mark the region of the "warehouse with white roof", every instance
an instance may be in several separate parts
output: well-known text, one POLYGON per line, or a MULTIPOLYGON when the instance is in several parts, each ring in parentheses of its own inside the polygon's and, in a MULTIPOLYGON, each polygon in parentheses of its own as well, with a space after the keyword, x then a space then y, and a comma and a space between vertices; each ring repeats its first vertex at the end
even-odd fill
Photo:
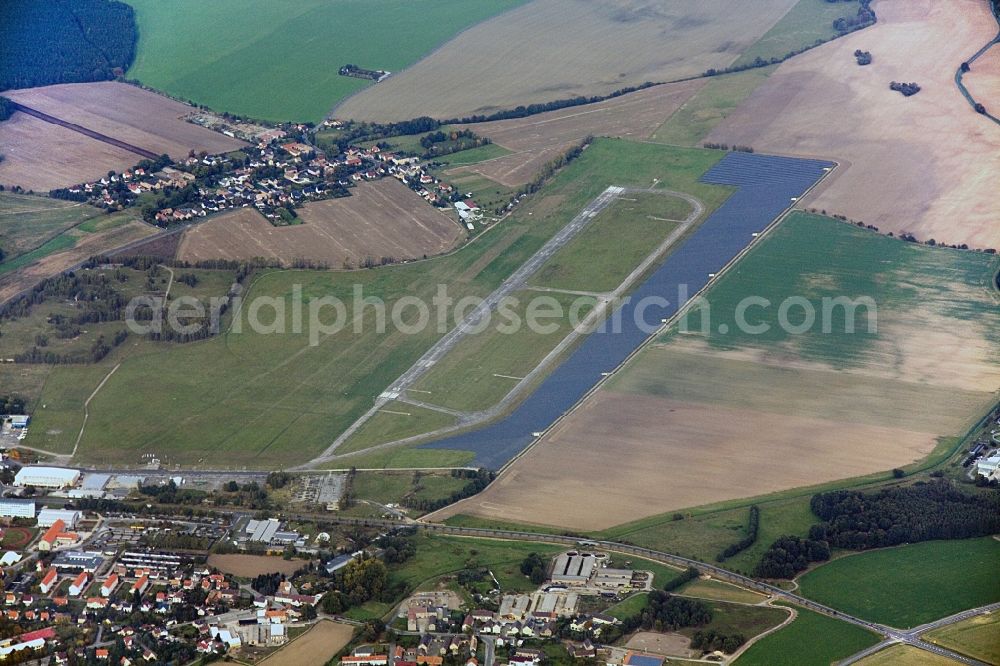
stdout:
POLYGON ((20 469, 15 476, 14 485, 23 487, 28 486, 55 488, 61 488, 75 485, 79 480, 81 475, 79 471, 74 469, 42 466, 27 466, 20 469))

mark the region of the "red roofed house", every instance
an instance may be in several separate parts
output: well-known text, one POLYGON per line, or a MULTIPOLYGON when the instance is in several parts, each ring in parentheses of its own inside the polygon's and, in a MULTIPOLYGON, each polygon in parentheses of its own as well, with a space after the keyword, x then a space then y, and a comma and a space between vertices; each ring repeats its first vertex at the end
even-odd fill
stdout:
POLYGON ((69 596, 79 596, 84 590, 89 582, 89 574, 86 572, 81 572, 74 580, 69 587, 68 592, 69 596))
POLYGON ((102 596, 106 597, 110 596, 118 584, 119 578, 117 574, 113 573, 106 580, 102 585, 100 592, 102 596))
POLYGON ((40 584, 40 588, 43 594, 48 594, 49 592, 54 586, 58 578, 58 571, 54 568, 50 568, 46 573, 40 584))

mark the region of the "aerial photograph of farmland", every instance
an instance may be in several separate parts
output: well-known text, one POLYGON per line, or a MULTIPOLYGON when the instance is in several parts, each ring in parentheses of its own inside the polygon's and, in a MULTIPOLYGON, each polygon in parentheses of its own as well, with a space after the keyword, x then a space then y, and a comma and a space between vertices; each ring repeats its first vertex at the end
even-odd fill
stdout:
POLYGON ((0 661, 21 665, 252 664, 307 666, 944 666, 1000 663, 1000 0, 3 0, 0 4, 0 587, 0 661))

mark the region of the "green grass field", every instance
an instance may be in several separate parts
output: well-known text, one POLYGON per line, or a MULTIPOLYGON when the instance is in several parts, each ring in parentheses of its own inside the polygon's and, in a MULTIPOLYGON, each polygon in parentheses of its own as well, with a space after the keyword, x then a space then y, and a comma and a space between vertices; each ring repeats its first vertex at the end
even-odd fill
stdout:
POLYGON ((413 396, 425 402, 465 411, 475 411, 489 408, 498 402, 558 344, 573 328, 574 321, 581 322, 592 309, 595 298, 558 293, 522 291, 512 295, 518 302, 508 310, 521 322, 525 321, 529 309, 534 308, 539 312, 561 312, 559 317, 537 318, 537 325, 506 328, 507 320, 498 319, 481 333, 466 337, 416 384, 413 396))
POLYGON ((788 617, 788 613, 782 609, 762 606, 753 606, 715 601, 707 602, 712 612, 713 617, 711 622, 704 627, 679 629, 679 633, 690 637, 699 630, 706 631, 713 630, 721 634, 732 634, 739 633, 749 639, 777 626, 788 617))
POLYGON ((862 553, 836 559, 802 576, 799 581, 802 594, 850 614, 899 628, 908 628, 944 617, 966 609, 1000 601, 1000 584, 995 575, 996 564, 1000 559, 1000 542, 990 537, 976 539, 926 542, 862 553))
POLYGON ((0 245, 9 261, 25 253, 40 247, 47 241, 57 237, 63 232, 77 226, 86 231, 91 231, 106 220, 118 220, 121 216, 107 216, 99 209, 88 205, 33 195, 0 192, 0 245))
POLYGON ((856 1, 842 2, 829 2, 825 0, 801 0, 733 64, 737 66, 750 63, 759 57, 769 61, 772 57, 782 57, 790 52, 814 45, 817 40, 828 40, 838 35, 832 26, 834 20, 843 17, 854 17, 857 13, 859 5, 856 1))
POLYGON ((755 604, 765 600, 764 596, 755 592, 716 580, 700 578, 690 582, 678 589, 677 593, 701 598, 740 603, 755 604))
MULTIPOLYGON (((776 69, 777 65, 747 70, 741 72, 713 77, 692 97, 686 102, 657 129, 650 139, 663 143, 687 146, 697 145, 708 135, 710 131, 734 110, 776 69)), ((820 0, 802 0, 802 2, 811 2, 820 0)))
POLYGON ((345 453, 364 450, 374 445, 398 440, 443 428, 455 424, 455 418, 448 414, 401 402, 394 401, 388 404, 360 428, 338 448, 338 452, 345 453))
POLYGON ((640 615, 645 608, 647 603, 647 593, 639 593, 631 596, 605 610, 604 613, 621 620, 635 616, 640 615))
POLYGON ((995 613, 979 616, 948 626, 935 630, 924 635, 924 639, 986 663, 995 664, 1000 664, 1000 617, 995 613))
POLYGON ((532 285, 549 288, 609 292, 617 288, 630 273, 674 231, 691 212, 691 205, 681 198, 660 194, 633 193, 624 195, 601 212, 575 239, 552 256, 530 281, 532 285))
MULTIPOLYGON (((376 311, 370 307, 359 313, 362 333, 354 333, 353 309, 349 307, 342 331, 310 337, 308 307, 303 308, 304 325, 299 333, 293 331, 292 293, 300 287, 303 298, 337 296, 350 304, 355 284, 392 307, 404 296, 418 296, 429 304, 440 283, 448 285, 451 298, 487 295, 608 184, 646 184, 658 177, 663 187, 690 192, 712 207, 727 196, 728 189, 696 182, 699 176, 722 156, 720 152, 600 139, 514 215, 456 253, 430 261, 353 272, 277 271, 260 275, 248 289, 247 299, 266 295, 275 307, 284 307, 285 334, 253 333, 246 324, 249 311, 241 311, 242 328, 202 342, 156 349, 128 357, 90 404, 90 418, 80 448, 80 458, 91 462, 134 461, 143 452, 156 452, 164 461, 205 465, 207 451, 211 451, 214 465, 271 467, 293 465, 317 454, 372 404, 372 400, 442 334, 435 325, 413 335, 389 326, 381 333, 375 325, 376 311)), ((70 451, 82 421, 81 402, 49 400, 47 384, 40 401, 49 405, 37 419, 26 444, 53 451, 70 451)), ((418 452, 411 450, 375 451, 369 459, 351 458, 348 465, 381 467, 404 459, 409 465, 458 464, 470 457, 466 452, 418 452)), ((49 384, 89 395, 109 368, 54 367, 49 384)), ((274 310, 270 305, 259 312, 262 324, 275 321, 274 310)), ((333 308, 325 309, 322 321, 332 323, 333 308)), ((412 308, 403 313, 410 321, 418 315, 412 308)), ((343 467, 345 463, 336 461, 330 467, 343 467)))
POLYGON ((735 663, 739 666, 827 666, 879 642, 879 637, 858 627, 802 609, 798 609, 798 616, 789 625, 763 638, 748 649, 735 663))
MULTIPOLYGON (((467 484, 469 480, 453 477, 448 473, 386 472, 362 472, 356 472, 353 482, 353 494, 357 500, 369 500, 382 504, 399 503, 405 496, 417 499, 437 499, 447 497, 467 484)), ((416 516, 421 512, 415 512, 416 516)))
POLYGON ((893 645, 861 660, 857 664, 863 666, 954 666, 957 662, 949 658, 934 654, 916 647, 908 645, 893 645))
POLYGON ((343 98, 372 84, 368 80, 339 76, 338 69, 348 63, 364 68, 399 72, 463 29, 519 5, 524 0, 383 0, 375 4, 361 0, 299 0, 279 4, 262 0, 219 0, 208 4, 199 0, 177 0, 167 3, 156 0, 135 0, 131 5, 135 8, 140 38, 135 61, 127 75, 171 95, 224 111, 266 120, 285 121, 319 121, 343 98))

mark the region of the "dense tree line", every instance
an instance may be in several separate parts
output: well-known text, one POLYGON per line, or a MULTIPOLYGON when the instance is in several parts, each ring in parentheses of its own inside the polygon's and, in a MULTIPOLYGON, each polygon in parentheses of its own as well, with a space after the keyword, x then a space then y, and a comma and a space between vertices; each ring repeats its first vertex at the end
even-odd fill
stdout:
POLYGON ((285 581, 285 576, 280 573, 266 573, 258 575, 252 580, 251 585, 252 589, 265 596, 272 596, 276 593, 281 582, 285 581))
POLYGON ((546 579, 546 573, 547 563, 538 553, 532 552, 520 563, 520 572, 529 578, 533 584, 540 585, 546 579))
POLYGON ((442 121, 442 124, 466 124, 525 117, 555 110, 600 102, 651 87, 660 84, 653 82, 645 82, 635 86, 623 87, 605 95, 582 96, 556 100, 548 102, 517 106, 513 109, 498 111, 487 115, 483 114, 478 114, 442 121))
POLYGON ((830 548, 827 542, 801 538, 797 536, 782 536, 775 541, 763 555, 755 570, 753 575, 764 578, 789 579, 807 568, 810 563, 829 560, 830 554, 830 548))
POLYGON ((1000 532, 1000 492, 992 491, 970 494, 963 492, 944 479, 902 487, 889 487, 873 493, 846 490, 817 494, 811 500, 812 511, 824 521, 810 528, 810 538, 827 541, 834 547, 862 550, 929 540, 971 538, 1000 532))
POLYGON ((477 470, 452 470, 452 477, 457 478, 465 478, 470 480, 462 488, 453 492, 445 498, 418 498, 407 496, 400 501, 406 507, 428 512, 437 510, 460 500, 477 494, 486 488, 495 478, 495 472, 483 469, 477 470))
POLYGON ((0 414, 4 415, 13 414, 24 414, 26 409, 26 403, 23 398, 14 394, 0 395, 0 414))
POLYGON ((749 510, 749 514, 746 535, 743 539, 728 546, 716 556, 716 561, 722 562, 745 550, 754 544, 758 537, 760 515, 760 511, 758 505, 752 505, 749 510))
MULTIPOLYGON (((839 34, 846 34, 869 26, 875 23, 876 19, 876 15, 870 6, 872 0, 860 0, 858 11, 854 17, 843 17, 836 19, 833 23, 833 27, 839 34)), ((827 0, 827 2, 836 2, 840 0, 827 0)))
POLYGON ((700 574, 699 570, 694 567, 688 567, 686 570, 679 574, 663 585, 663 591, 670 592, 680 588, 687 583, 698 578, 700 574))
POLYGON ((6 97, 0 96, 0 121, 7 120, 14 112, 13 102, 6 97))
POLYGON ((741 633, 726 634, 720 633, 714 630, 699 630, 694 633, 691 642, 691 647, 697 650, 701 650, 705 652, 712 652, 720 650, 728 654, 732 654, 744 644, 746 640, 745 636, 741 633))
POLYGON ((134 60, 137 32, 133 8, 124 3, 111 0, 4 0, 0 5, 0 90, 64 83, 110 80, 122 75, 134 60))

